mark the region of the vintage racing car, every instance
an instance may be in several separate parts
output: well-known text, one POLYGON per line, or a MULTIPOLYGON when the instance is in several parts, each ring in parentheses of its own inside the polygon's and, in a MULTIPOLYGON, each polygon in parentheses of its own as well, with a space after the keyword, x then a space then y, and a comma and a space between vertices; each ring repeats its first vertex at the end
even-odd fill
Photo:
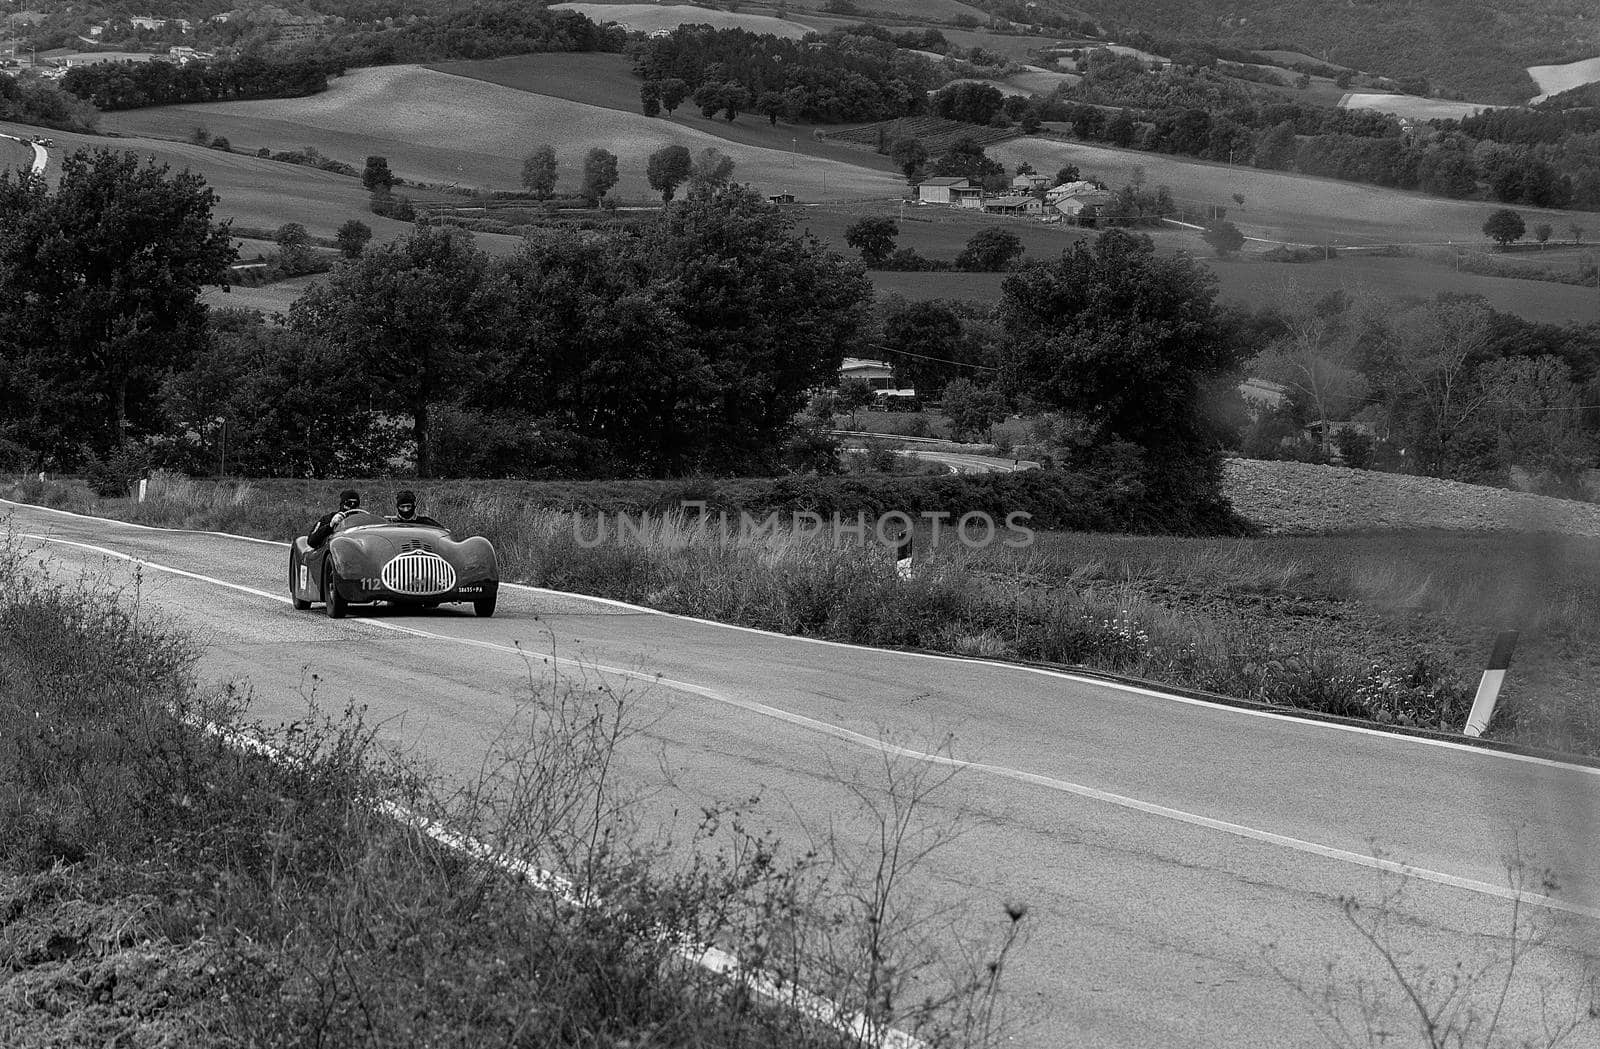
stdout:
POLYGON ((343 618, 350 605, 379 602, 432 608, 444 603, 471 603, 478 617, 494 615, 499 581, 496 555, 491 543, 480 535, 455 541, 446 527, 390 521, 361 510, 352 510, 321 548, 311 548, 305 535, 295 538, 289 558, 289 588, 295 609, 308 610, 314 601, 322 601, 330 618, 343 618))

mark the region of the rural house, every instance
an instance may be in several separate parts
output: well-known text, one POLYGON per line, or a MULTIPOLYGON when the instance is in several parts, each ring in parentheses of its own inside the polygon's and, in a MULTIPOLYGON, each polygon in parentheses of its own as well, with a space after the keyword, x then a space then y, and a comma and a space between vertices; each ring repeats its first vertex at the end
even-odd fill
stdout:
POLYGON ((1010 195, 991 198, 983 202, 983 211, 993 214, 1025 215, 1030 214, 1037 215, 1042 213, 1043 204, 1037 197, 1030 195, 1010 195))
POLYGON ((1091 193, 1069 196, 1056 201, 1053 206, 1063 221, 1071 222, 1081 225, 1094 225, 1097 220, 1099 209, 1112 201, 1113 195, 1107 191, 1095 191, 1091 193))
POLYGON ((952 202, 961 207, 979 209, 983 206, 986 191, 980 186, 971 186, 954 187, 950 193, 952 202))
POLYGON ((849 357, 844 357, 838 375, 840 382, 850 379, 860 379, 868 382, 874 390, 885 390, 894 388, 893 369, 889 363, 878 360, 849 357))
POLYGON ((958 189, 966 189, 969 185, 968 180, 961 177, 936 177, 925 180, 917 186, 918 200, 925 203, 938 204, 950 204, 955 202, 951 194, 958 189))
POLYGON ((1031 174, 1018 174, 1012 180, 1011 185, 1014 192, 1024 194, 1047 189, 1051 180, 1046 176, 1036 173, 1031 174))
POLYGON ((1052 205, 1070 197, 1096 193, 1100 191, 1095 183, 1084 180, 1063 183, 1047 190, 1045 194, 1045 201, 1052 205))

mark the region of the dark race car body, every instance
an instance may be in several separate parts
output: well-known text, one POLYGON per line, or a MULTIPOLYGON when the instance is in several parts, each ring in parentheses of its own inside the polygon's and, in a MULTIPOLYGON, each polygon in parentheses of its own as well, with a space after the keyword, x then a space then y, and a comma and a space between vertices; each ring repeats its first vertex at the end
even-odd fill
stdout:
POLYGON ((444 527, 387 521, 364 511, 353 511, 321 547, 312 549, 305 535, 295 538, 289 559, 289 587, 295 608, 304 610, 321 600, 331 618, 343 618, 349 605, 381 602, 432 608, 443 603, 472 603, 477 616, 491 616, 495 609, 499 580, 496 553, 487 539, 475 536, 456 541, 444 527))

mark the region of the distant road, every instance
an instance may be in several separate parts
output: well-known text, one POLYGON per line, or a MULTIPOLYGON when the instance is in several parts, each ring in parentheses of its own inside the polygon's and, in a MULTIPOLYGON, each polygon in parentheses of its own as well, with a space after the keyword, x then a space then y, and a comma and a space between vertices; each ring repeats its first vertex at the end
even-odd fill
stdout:
POLYGON ((46 147, 18 136, 0 134, 0 138, 7 139, 31 148, 33 155, 31 171, 35 174, 43 174, 48 161, 48 155, 46 147))
MULTIPOLYGON (((1326 1044, 1282 971, 1319 996, 1336 965, 1335 994, 1353 1004, 1357 978, 1378 991, 1375 1022, 1414 1046, 1414 1021, 1380 958, 1351 930, 1338 901, 1347 893, 1375 903, 1396 881, 1373 856, 1415 865, 1415 874, 1386 929, 1402 959, 1440 980, 1505 957, 1504 856, 1518 851, 1556 873, 1561 907, 1534 900, 1527 912, 1551 923, 1554 947, 1535 975, 1569 978, 1600 940, 1600 770, 1263 713, 1063 673, 821 642, 675 617, 616 602, 525 587, 504 588, 494 620, 442 609, 415 614, 360 609, 344 621, 291 609, 285 592, 286 546, 224 535, 151 529, 0 502, 15 535, 69 578, 87 570, 108 585, 132 585, 133 557, 143 562, 140 602, 204 645, 202 676, 248 678, 254 717, 273 723, 303 716, 309 688, 330 711, 357 700, 382 739, 464 780, 477 775, 496 736, 556 667, 569 682, 614 686, 626 694, 640 733, 625 746, 618 772, 641 791, 640 818, 697 818, 713 799, 763 798, 747 824, 768 826, 796 850, 829 825, 852 837, 870 831, 856 820, 858 790, 873 794, 887 761, 941 775, 948 754, 969 765, 920 812, 935 823, 959 816, 965 832, 906 875, 913 898, 970 931, 1002 925, 1007 904, 1027 904, 1031 938, 1005 970, 1012 994, 1039 1021, 1007 1042, 1008 1049, 1309 1049, 1326 1044)), ((1539 1002, 1513 994, 1501 1023, 1508 1045, 1539 1037, 1539 1002)))

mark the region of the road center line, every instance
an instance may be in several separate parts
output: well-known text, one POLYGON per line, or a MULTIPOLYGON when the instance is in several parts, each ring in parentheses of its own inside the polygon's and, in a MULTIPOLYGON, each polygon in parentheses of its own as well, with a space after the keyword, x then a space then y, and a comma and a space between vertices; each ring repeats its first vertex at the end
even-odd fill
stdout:
MULTIPOLYGON (((654 684, 769 718, 880 753, 1031 785, 1178 822, 1357 866, 1422 880, 1487 896, 1600 920, 1600 909, 1533 893, 1316 843, 1117 794, 1049 776, 989 763, 969 761, 895 745, 842 727, 759 702, 725 695, 706 687, 645 672, 552 655, 535 655, 518 646, 442 634, 384 620, 356 618, 343 621, 422 638, 513 655, 525 661, 534 660, 654 684)), ((173 567, 96 545, 53 537, 22 533, 19 538, 77 548, 165 573, 229 589, 282 604, 291 603, 287 596, 173 567)))

